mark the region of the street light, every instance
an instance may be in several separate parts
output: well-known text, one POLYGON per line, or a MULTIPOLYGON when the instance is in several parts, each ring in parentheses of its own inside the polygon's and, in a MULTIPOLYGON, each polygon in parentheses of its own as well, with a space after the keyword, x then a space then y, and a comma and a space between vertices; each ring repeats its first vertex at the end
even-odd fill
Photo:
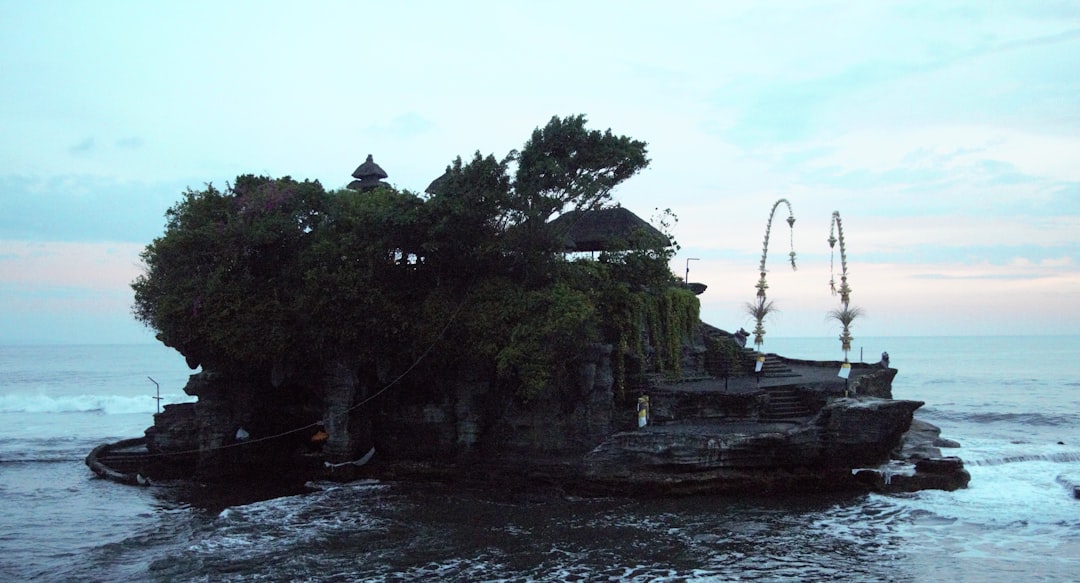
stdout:
POLYGON ((686 261, 686 273, 685 278, 684 285, 688 287, 689 281, 688 282, 689 272, 689 262, 692 261, 697 260, 701 260, 698 258, 687 258, 686 261))
POLYGON ((160 395, 160 386, 158 382, 151 377, 147 377, 156 387, 156 396, 152 397, 157 401, 157 413, 161 413, 161 400, 163 399, 160 395))

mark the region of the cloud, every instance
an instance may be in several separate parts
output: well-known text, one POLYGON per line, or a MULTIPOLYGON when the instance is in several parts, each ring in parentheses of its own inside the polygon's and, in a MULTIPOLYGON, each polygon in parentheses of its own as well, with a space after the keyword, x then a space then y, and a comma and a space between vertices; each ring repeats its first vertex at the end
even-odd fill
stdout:
POLYGON ((411 139, 429 132, 436 127, 434 122, 414 112, 408 112, 395 117, 388 122, 372 124, 363 129, 363 132, 379 138, 386 138, 411 139))
POLYGON ((36 243, 21 241, 0 240, 0 248, 5 251, 0 257, 0 342, 87 343, 152 342, 152 335, 130 315, 134 296, 129 284, 143 271, 138 256, 142 246, 136 244, 36 243))
POLYGON ((110 289, 88 289, 73 287, 44 287, 37 285, 12 285, 0 281, 0 344, 105 344, 154 342, 153 333, 133 318, 131 312, 133 296, 129 289, 114 287, 110 289))
POLYGON ((139 254, 144 246, 134 243, 101 243, 35 242, 0 240, 0 245, 5 251, 0 258, 0 284, 12 289, 30 290, 29 294, 38 294, 50 289, 52 294, 60 290, 75 290, 101 292, 111 292, 118 289, 125 289, 142 271, 139 254))
POLYGON ((929 273, 925 274, 917 274, 910 276, 914 279, 937 280, 1021 280, 1038 279, 1039 277, 1028 274, 1014 273, 994 273, 974 274, 958 275, 938 273, 929 273))
MULTIPOLYGON (((623 10, 619 27, 606 26, 609 5, 431 7, 406 36, 393 27, 373 27, 359 44, 350 28, 357 20, 407 22, 416 8, 323 5, 250 10, 204 6, 163 9, 71 5, 62 18, 28 3, 0 21, 0 62, 13 81, 0 88, 5 104, 0 123, 18 137, 0 145, 0 262, 14 259, 13 242, 121 242, 139 247, 162 233, 165 212, 189 185, 220 184, 243 172, 313 178, 340 187, 369 152, 403 188, 423 189, 458 154, 508 152, 554 114, 587 113, 591 125, 649 141, 652 167, 620 188, 615 198, 645 218, 653 207, 670 207, 682 218, 674 233, 710 290, 702 297, 708 310, 732 310, 732 321, 753 285, 768 206, 783 195, 795 205, 799 274, 781 273, 789 232, 774 227, 770 263, 778 295, 802 285, 810 291, 781 299, 785 325, 821 327, 828 256, 824 243, 833 209, 843 213, 856 293, 885 335, 912 328, 898 314, 931 313, 940 320, 921 327, 944 329, 952 308, 967 326, 1008 311, 1003 300, 981 299, 967 307, 963 296, 1000 293, 1000 298, 1027 299, 1021 289, 1047 290, 1048 277, 1073 294, 1080 237, 1080 128, 1075 96, 1080 95, 1080 7, 1070 3, 969 2, 688 3, 671 10, 623 10), (195 43, 160 43, 182 32, 195 43), (278 43, 286 26, 296 43, 278 43)), ((21 254, 22 268, 45 282, 18 292, 45 296, 81 285, 35 270, 32 260, 65 271, 66 262, 21 254)), ((63 253, 92 260, 71 248, 63 253)))
POLYGON ((135 136, 127 137, 116 140, 115 145, 118 149, 141 149, 144 145, 144 141, 141 137, 135 136))
POLYGON ((72 146, 67 151, 72 155, 78 156, 87 154, 95 149, 95 139, 91 136, 72 146))
MULTIPOLYGON (((1009 334, 1021 329, 1040 334, 1072 334, 1080 323, 1080 314, 1073 308, 1080 297, 1080 276, 1072 262, 1049 261, 1029 264, 994 265, 941 262, 913 264, 859 261, 849 265, 853 304, 865 310, 865 317, 858 322, 856 336, 876 336, 1009 334)), ((838 331, 825 314, 838 306, 838 299, 828 292, 828 262, 811 261, 802 263, 798 272, 774 264, 768 276, 769 298, 776 301, 781 313, 765 322, 771 336, 831 336, 838 331)), ((710 285, 701 298, 703 320, 727 330, 753 323, 740 306, 754 297, 755 265, 716 258, 692 263, 691 279, 710 285)), ((672 268, 681 271, 681 264, 672 268)))
POLYGON ((0 178, 0 239, 38 241, 118 241, 147 243, 163 231, 165 211, 180 199, 188 184, 178 182, 150 183, 118 180, 89 175, 65 175, 46 177, 7 175, 0 178))

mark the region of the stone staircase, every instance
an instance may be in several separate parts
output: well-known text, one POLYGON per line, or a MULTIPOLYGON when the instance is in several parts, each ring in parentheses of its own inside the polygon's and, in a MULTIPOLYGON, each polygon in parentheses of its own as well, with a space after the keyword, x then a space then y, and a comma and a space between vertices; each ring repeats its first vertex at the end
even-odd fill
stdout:
MULTIPOLYGON (((762 378, 783 378, 799 376, 779 358, 771 354, 766 354, 766 358, 763 364, 762 378)), ((743 346, 738 354, 738 359, 744 371, 751 376, 755 375, 754 371, 758 354, 755 349, 743 346)), ((715 328, 706 326, 703 331, 704 337, 708 340, 719 340, 734 343, 735 341, 730 334, 715 328)))
POLYGON ((796 388, 792 386, 782 386, 780 387, 769 387, 765 389, 769 396, 769 403, 767 409, 763 412, 762 419, 770 421, 780 421, 808 417, 813 413, 800 399, 796 388))
MULTIPOLYGON (((766 354, 765 361, 761 372, 763 378, 782 378, 795 377, 800 376, 775 355, 771 354, 766 354)), ((756 359, 758 354, 754 349, 748 348, 743 348, 740 356, 740 360, 745 370, 751 371, 751 375, 755 369, 756 359)))

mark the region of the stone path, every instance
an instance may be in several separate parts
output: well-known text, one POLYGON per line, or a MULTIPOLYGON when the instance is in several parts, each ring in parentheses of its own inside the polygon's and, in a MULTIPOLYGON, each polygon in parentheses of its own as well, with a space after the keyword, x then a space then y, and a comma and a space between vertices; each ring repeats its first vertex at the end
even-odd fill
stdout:
MULTIPOLYGON (((736 376, 728 379, 726 392, 735 393, 754 391, 763 388, 785 387, 809 384, 821 384, 843 388, 845 381, 839 377, 840 363, 836 362, 836 367, 801 364, 789 361, 785 363, 788 373, 781 376, 773 376, 763 375, 759 378, 755 375, 736 376)), ((677 382, 664 381, 660 383, 664 390, 693 392, 706 391, 725 392, 725 381, 721 378, 696 378, 677 382)), ((853 367, 849 381, 853 381, 857 377, 874 371, 874 365, 857 364, 853 367)))

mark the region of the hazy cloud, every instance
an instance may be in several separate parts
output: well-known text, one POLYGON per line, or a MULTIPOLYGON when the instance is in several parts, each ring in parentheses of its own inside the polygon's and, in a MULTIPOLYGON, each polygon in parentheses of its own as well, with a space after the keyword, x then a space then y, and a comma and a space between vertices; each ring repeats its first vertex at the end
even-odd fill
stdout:
POLYGON ((133 136, 119 139, 115 142, 115 146, 120 149, 138 149, 144 147, 144 141, 141 137, 133 136))
POLYGON ((912 279, 933 280, 990 280, 1013 281, 1041 279, 1045 276, 1025 273, 1000 273, 966 274, 929 273, 912 275, 912 279))
POLYGON ((95 139, 91 136, 72 146, 68 150, 71 155, 82 155, 91 152, 95 147, 95 139))
POLYGON ((432 130, 435 126, 434 122, 414 112, 409 112, 398 116, 385 123, 378 123, 367 126, 363 131, 375 137, 389 137, 407 139, 416 137, 432 130))
POLYGON ((47 177, 16 176, 0 176, 0 239, 39 241, 119 241, 147 243, 163 232, 165 211, 179 200, 187 185, 179 183, 148 183, 123 181, 88 175, 70 175, 47 177))
MULTIPOLYGON (((967 309, 992 329, 1037 294, 1080 294, 1080 98, 1080 5, 1074 2, 808 2, 678 3, 663 10, 623 9, 614 28, 608 3, 527 6, 495 1, 425 7, 428 18, 416 19, 414 6, 325 3, 265 6, 255 13, 230 3, 138 9, 114 3, 67 3, 59 14, 46 3, 19 3, 0 22, 0 65, 9 79, 0 86, 0 126, 10 129, 0 143, 0 241, 122 242, 139 247, 162 233, 165 210, 179 200, 184 187, 223 182, 245 172, 312 178, 341 187, 368 152, 403 186, 421 189, 457 154, 509 151, 554 115, 585 113, 593 125, 649 142, 653 166, 618 189, 615 199, 644 217, 652 207, 670 207, 681 217, 674 233, 684 248, 672 267, 680 275, 686 255, 703 259, 691 267, 711 288, 701 297, 706 318, 722 325, 741 321, 740 305, 752 292, 768 205, 783 195, 795 205, 799 273, 784 273, 778 260, 769 278, 786 314, 783 336, 821 327, 820 280, 803 276, 829 267, 826 239, 831 210, 842 211, 858 304, 874 314, 875 334, 909 333, 919 318, 946 332, 968 325, 950 312, 967 309), (410 22, 410 28, 370 27, 358 42, 356 22, 410 22), (187 44, 160 42, 186 33, 187 44)), ((1076 329, 1080 314, 1073 305, 1044 318, 1043 324, 1076 329)), ((33 265, 67 266, 26 255, 18 268, 37 279, 53 277, 33 265)), ((775 230, 774 259, 783 260, 788 235, 775 230)), ((0 325, 22 317, 0 308, 0 325)))

